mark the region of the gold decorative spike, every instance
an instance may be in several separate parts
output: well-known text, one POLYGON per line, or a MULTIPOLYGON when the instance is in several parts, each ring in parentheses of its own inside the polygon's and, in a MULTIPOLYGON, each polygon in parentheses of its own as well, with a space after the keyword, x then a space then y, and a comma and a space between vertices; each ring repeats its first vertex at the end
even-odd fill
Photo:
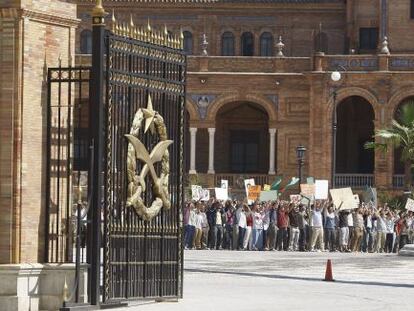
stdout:
POLYGON ((180 29, 180 48, 183 49, 184 49, 184 34, 181 28, 180 29))
POLYGON ((69 290, 67 282, 66 276, 65 274, 64 283, 62 294, 63 301, 66 302, 69 300, 69 290))
POLYGON ((134 24, 132 14, 130 14, 129 32, 130 37, 133 38, 134 36, 134 27, 135 29, 134 24))
POLYGON ((129 32, 128 25, 125 23, 121 24, 123 25, 122 27, 123 31, 122 34, 123 36, 127 36, 129 32))
POLYGON ((134 30, 134 39, 139 40, 139 38, 138 27, 135 27, 134 30))
POLYGON ((165 46, 168 46, 168 36, 169 36, 167 27, 168 26, 164 25, 164 39, 163 41, 165 46))
POLYGON ((148 17, 147 26, 147 32, 151 32, 151 27, 149 18, 148 17))
POLYGON ((124 26, 125 27, 124 36, 127 37, 130 35, 130 25, 127 23, 125 23, 124 26))
POLYGON ((116 20, 115 16, 114 9, 112 11, 111 24, 111 28, 113 33, 117 32, 116 31, 116 20))
POLYGON ((157 42, 158 45, 162 45, 163 43, 163 38, 162 33, 163 32, 159 31, 157 37, 158 41, 157 42))
POLYGON ((118 35, 120 34, 120 26, 118 21, 116 21, 115 26, 115 34, 118 35))
POLYGON ((179 43, 177 38, 175 34, 173 39, 174 41, 174 48, 177 49, 178 47, 178 45, 179 43))
POLYGON ((141 41, 144 41, 143 35, 142 31, 140 27, 138 27, 137 30, 137 39, 141 41))

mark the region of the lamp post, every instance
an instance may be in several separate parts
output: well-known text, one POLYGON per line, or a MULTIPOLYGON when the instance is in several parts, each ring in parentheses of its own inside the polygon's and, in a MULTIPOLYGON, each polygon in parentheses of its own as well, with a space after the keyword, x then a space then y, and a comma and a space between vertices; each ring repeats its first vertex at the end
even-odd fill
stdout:
POLYGON ((302 182, 302 168, 304 164, 304 159, 306 150, 307 150, 304 146, 300 144, 296 149, 296 153, 298 162, 298 166, 299 182, 299 186, 302 182))
MULTIPOLYGON (((336 161, 336 147, 337 139, 336 135, 337 131, 337 102, 336 104, 337 97, 337 93, 335 88, 333 91, 333 107, 332 128, 332 150, 331 155, 332 153, 331 174, 331 187, 335 189, 335 181, 336 161)), ((340 72, 336 70, 331 73, 331 80, 334 82, 338 82, 341 78, 341 74, 340 72)))

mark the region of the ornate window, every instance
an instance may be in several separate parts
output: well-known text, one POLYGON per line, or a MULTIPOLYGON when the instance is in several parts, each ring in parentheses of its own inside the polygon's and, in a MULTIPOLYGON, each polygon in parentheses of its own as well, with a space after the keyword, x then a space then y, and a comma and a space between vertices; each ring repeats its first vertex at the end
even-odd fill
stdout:
POLYGON ((378 42, 379 32, 378 28, 360 28, 359 39, 359 46, 360 50, 373 50, 377 49, 378 45, 378 42))
POLYGON ((235 54, 235 39, 233 33, 229 32, 225 32, 222 36, 222 55, 225 56, 234 56, 235 54))
POLYGON ((253 34, 249 32, 246 32, 242 34, 241 41, 241 55, 244 56, 253 56, 254 54, 254 38, 253 34))
POLYGON ((92 31, 87 29, 86 29, 82 31, 80 35, 80 52, 83 54, 91 54, 92 52, 92 31))
POLYGON ((263 56, 273 56, 273 36, 272 34, 268 32, 264 32, 260 37, 260 55, 263 56))
POLYGON ((188 31, 184 31, 183 33, 184 39, 184 51, 188 54, 192 54, 193 52, 193 38, 192 33, 188 31))
POLYGON ((315 52, 321 52, 328 53, 328 38, 327 34, 323 32, 320 32, 315 36, 314 41, 314 48, 315 52))

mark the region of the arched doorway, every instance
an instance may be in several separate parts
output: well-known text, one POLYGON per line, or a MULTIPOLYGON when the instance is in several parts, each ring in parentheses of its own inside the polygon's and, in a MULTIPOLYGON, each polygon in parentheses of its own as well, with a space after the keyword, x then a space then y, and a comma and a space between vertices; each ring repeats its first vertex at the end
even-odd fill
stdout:
POLYGON ((268 173, 269 155, 269 146, 268 115, 264 108, 259 105, 249 102, 234 102, 225 105, 218 111, 216 117, 215 168, 217 173, 228 173, 243 174, 247 173, 264 174, 268 173))
POLYGON ((359 96, 351 96, 339 103, 337 107, 337 123, 336 146, 336 174, 373 174, 374 170, 374 151, 365 149, 364 145, 367 141, 371 141, 374 134, 374 123, 375 115, 371 104, 365 99, 359 96))

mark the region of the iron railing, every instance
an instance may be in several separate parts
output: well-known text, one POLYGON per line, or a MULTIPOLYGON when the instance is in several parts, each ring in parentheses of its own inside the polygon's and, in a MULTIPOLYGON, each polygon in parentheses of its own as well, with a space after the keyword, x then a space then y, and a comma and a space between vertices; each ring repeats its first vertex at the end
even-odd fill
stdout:
POLYGON ((374 185, 374 175, 372 174, 335 174, 335 187, 338 188, 347 187, 358 188, 373 187, 374 185))
POLYGON ((403 189, 404 187, 404 175, 402 174, 396 174, 392 176, 394 177, 393 178, 392 182, 393 188, 399 189, 403 189))

